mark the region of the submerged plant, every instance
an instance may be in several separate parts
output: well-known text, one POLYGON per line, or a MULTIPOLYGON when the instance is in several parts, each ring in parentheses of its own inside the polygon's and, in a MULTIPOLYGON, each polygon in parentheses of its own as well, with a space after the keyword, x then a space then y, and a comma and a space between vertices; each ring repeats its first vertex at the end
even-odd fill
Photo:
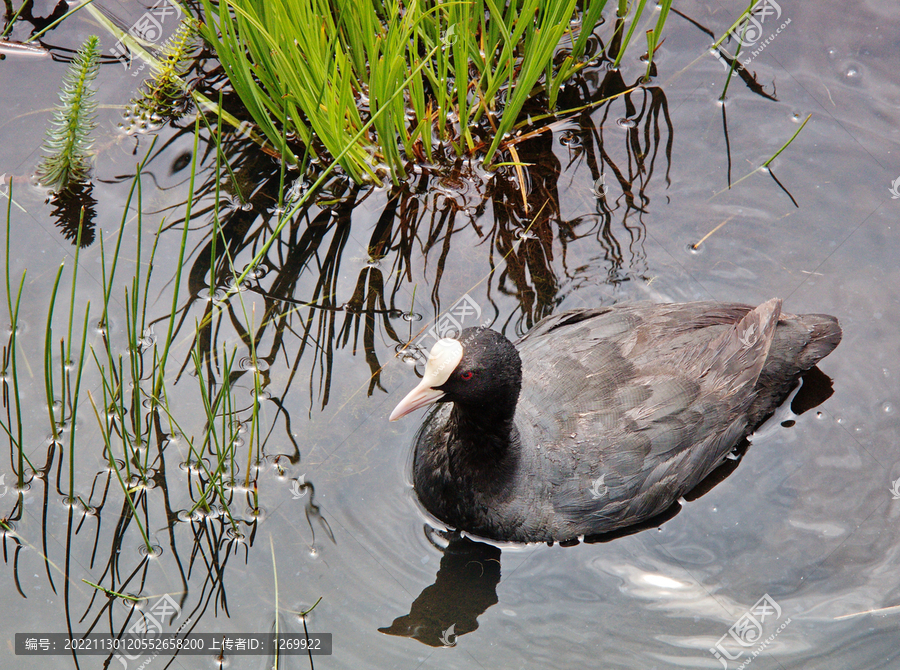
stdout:
POLYGON ((197 27, 194 19, 185 19, 176 31, 160 49, 159 59, 152 62, 153 75, 142 86, 138 97, 134 99, 126 111, 126 120, 136 123, 143 128, 160 122, 164 119, 176 119, 182 116, 190 103, 190 97, 186 90, 183 78, 188 68, 195 41, 197 27))
POLYGON ((40 183, 56 192, 64 191, 72 184, 85 182, 89 168, 88 152, 92 144, 90 135, 96 126, 95 119, 96 103, 93 98, 94 90, 91 85, 98 72, 99 49, 97 36, 91 36, 85 42, 75 56, 64 78, 60 94, 60 104, 57 108, 47 133, 44 149, 49 155, 43 158, 37 170, 37 176, 40 183))

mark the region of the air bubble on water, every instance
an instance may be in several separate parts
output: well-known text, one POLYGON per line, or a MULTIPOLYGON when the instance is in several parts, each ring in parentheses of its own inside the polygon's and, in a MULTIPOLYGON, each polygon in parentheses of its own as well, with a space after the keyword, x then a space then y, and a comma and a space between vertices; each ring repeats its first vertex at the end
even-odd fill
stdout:
POLYGON ((254 362, 254 359, 250 357, 242 357, 239 362, 239 367, 243 370, 248 371, 263 372, 269 369, 269 363, 263 359, 257 358, 254 362))
POLYGON ((249 507, 246 511, 247 516, 254 520, 263 521, 265 518, 267 513, 265 508, 261 507, 249 507))
POLYGON ((229 292, 242 292, 246 291, 249 287, 245 283, 237 281, 237 277, 232 277, 227 280, 226 285, 229 292))
POLYGON ((250 279, 259 279, 265 276, 268 271, 266 265, 260 265, 254 266, 248 265, 242 270, 241 274, 246 273, 246 277, 250 279))
POLYGON ((243 481, 229 479, 223 482, 223 488, 229 491, 237 493, 245 493, 251 490, 244 485, 243 481))
POLYGON ((271 394, 268 390, 264 389, 260 389, 258 394, 255 389, 251 388, 250 391, 251 395, 259 402, 260 401, 267 400, 271 398, 271 394))
POLYGON ((400 356, 400 360, 405 363, 409 365, 415 365, 420 359, 415 353, 408 351, 404 351, 400 356))
POLYGON ((179 468, 187 472, 193 473, 197 473, 201 472, 202 466, 201 462, 197 460, 190 459, 179 464, 179 468))
POLYGON ((149 490, 155 488, 155 482, 151 477, 135 474, 129 480, 128 484, 130 489, 145 489, 149 490))
MULTIPOLYGON (((210 504, 208 510, 203 509, 204 517, 208 519, 215 519, 219 517, 223 514, 223 508, 216 504, 210 504)), ((200 509, 198 507, 198 512, 200 509)))
POLYGON ((582 145, 582 139, 579 134, 570 130, 562 132, 559 136, 559 141, 563 146, 572 147, 578 147, 582 145))
POLYGON ((150 544, 152 545, 141 544, 138 548, 138 552, 140 555, 150 559, 158 558, 164 551, 160 545, 150 544))
POLYGON ((105 469, 108 472, 114 472, 117 470, 121 473, 125 468, 125 463, 120 459, 114 459, 111 464, 108 460, 105 469))
POLYGON ((211 292, 208 287, 198 291, 197 297, 208 302, 219 303, 226 299, 227 295, 223 290, 218 288, 211 292))
POLYGON ((145 609, 149 603, 149 599, 138 594, 130 592, 124 592, 123 595, 127 597, 120 599, 119 600, 120 605, 127 610, 137 609, 136 610, 141 611, 145 609))

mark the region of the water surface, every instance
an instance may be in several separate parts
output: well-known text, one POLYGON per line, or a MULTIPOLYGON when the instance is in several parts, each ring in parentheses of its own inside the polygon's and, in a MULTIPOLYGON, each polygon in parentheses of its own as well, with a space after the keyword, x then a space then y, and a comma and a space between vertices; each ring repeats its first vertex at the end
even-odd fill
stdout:
MULTIPOLYGON (((423 177, 400 188, 353 188, 340 180, 281 235, 263 276, 218 316, 207 336, 218 348, 250 356, 245 325, 255 323, 267 398, 260 403, 266 459, 252 472, 259 498, 239 486, 230 499, 244 536, 235 542, 221 517, 177 520, 197 499, 198 476, 178 466, 190 458, 184 437, 155 442, 142 519, 162 554, 147 562, 118 484, 111 476, 89 402, 79 408, 75 489, 100 512, 83 518, 60 502, 68 490, 68 454, 49 443, 42 366, 47 305, 59 262, 72 266, 74 247, 57 225, 61 217, 30 182, 63 63, 8 57, 1 65, 0 171, 15 181, 9 273, 15 284, 27 267, 18 355, 27 456, 46 476, 31 482, 5 548, 0 629, 11 632, 118 631, 134 622, 132 609, 97 592, 82 579, 156 599, 170 593, 183 613, 165 624, 171 632, 189 618, 193 632, 304 631, 300 613, 322 598, 305 622, 309 631, 333 633, 333 656, 281 659, 285 667, 469 668, 474 667, 736 668, 752 658, 753 668, 894 668, 900 588, 897 572, 900 459, 896 454, 898 419, 897 201, 888 190, 900 174, 897 160, 900 99, 894 65, 900 24, 893 3, 873 1, 853 6, 781 3, 780 32, 747 66, 758 88, 736 77, 720 105, 727 70, 706 51, 712 40, 699 26, 721 35, 747 3, 681 3, 668 22, 653 84, 564 123, 518 149, 529 170, 527 211, 513 172, 493 176, 474 165, 443 179, 423 177), (601 544, 488 548, 451 543, 430 528, 408 484, 408 454, 419 416, 388 424, 390 408, 416 383, 415 367, 395 355, 407 341, 431 346, 423 328, 467 294, 485 321, 515 337, 552 312, 631 299, 761 301, 779 295, 786 311, 834 313, 844 327, 844 341, 819 367, 833 382, 833 395, 812 410, 771 422, 756 436, 734 473, 660 527, 601 544), (758 603, 775 602, 780 612, 761 622, 766 647, 726 645, 737 658, 724 664, 710 650, 758 603), (809 114, 806 127, 766 172, 750 173, 781 148, 809 114), (261 323, 266 309, 276 309, 281 328, 261 323)), ((133 71, 115 63, 101 68, 98 152, 93 184, 95 242, 81 251, 75 305, 78 324, 86 303, 101 304, 101 230, 109 257, 136 163, 146 156, 152 134, 125 135, 116 128, 122 105, 138 85, 133 71)), ((142 181, 144 253, 166 217, 147 294, 151 321, 169 313, 193 148, 193 123, 188 118, 160 130, 142 181)), ((204 139, 179 307, 184 317, 166 384, 184 434, 198 435, 205 419, 188 355, 193 325, 208 309, 213 154, 204 139)), ((252 206, 223 213, 236 266, 242 269, 273 225, 278 167, 250 147, 231 154, 252 206)), ((634 51, 619 73, 592 72, 592 93, 638 80, 644 67, 634 51)), ((124 278, 114 294, 108 334, 113 351, 125 352, 124 278)), ((73 49, 97 27, 73 18, 47 42, 73 49)), ((120 277, 134 274, 137 235, 133 205, 126 222, 120 277)), ((13 513, 15 449, 10 448, 0 509, 13 513)), ((232 378, 247 418, 254 372, 245 369, 232 378)), ((246 476, 247 436, 237 458, 239 483, 246 476)), ((101 395, 97 373, 85 373, 84 386, 101 395)), ((68 302, 72 275, 66 271, 58 291, 68 302)), ((234 667, 259 667, 265 659, 240 657, 234 667)), ((56 337, 65 330, 66 309, 54 321, 56 337)), ((105 657, 82 657, 80 667, 96 667, 105 657)), ((39 658, 18 658, 20 667, 44 665, 39 658)), ((171 667, 192 667, 195 660, 178 657, 171 667)), ((164 319, 152 326, 158 338, 169 325, 164 319)))

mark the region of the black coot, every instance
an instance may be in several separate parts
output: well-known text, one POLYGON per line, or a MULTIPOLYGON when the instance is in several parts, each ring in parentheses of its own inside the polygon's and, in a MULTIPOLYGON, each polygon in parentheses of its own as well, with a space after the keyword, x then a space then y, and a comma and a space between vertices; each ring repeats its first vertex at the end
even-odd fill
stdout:
POLYGON ((433 346, 422 381, 392 412, 391 421, 429 403, 442 403, 429 414, 415 441, 414 487, 425 508, 448 525, 490 539, 521 542, 563 541, 622 529, 662 513, 718 466, 740 440, 754 429, 784 400, 800 376, 839 344, 842 332, 834 316, 781 314, 781 300, 773 299, 755 308, 744 304, 705 302, 663 305, 639 303, 564 312, 544 319, 515 344, 486 327, 465 329, 457 339, 443 339, 433 346))

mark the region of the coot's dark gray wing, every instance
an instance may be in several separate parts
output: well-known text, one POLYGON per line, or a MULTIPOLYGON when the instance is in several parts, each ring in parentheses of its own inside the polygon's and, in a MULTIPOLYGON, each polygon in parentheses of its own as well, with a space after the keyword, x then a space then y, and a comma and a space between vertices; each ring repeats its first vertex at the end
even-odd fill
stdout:
POLYGON ((716 467, 748 429, 748 411, 755 398, 754 387, 766 362, 780 313, 781 300, 772 300, 754 309, 747 305, 712 303, 661 306, 638 304, 607 309, 565 312, 546 319, 517 343, 523 362, 523 389, 515 416, 522 447, 521 470, 535 475, 521 480, 514 504, 531 506, 513 515, 529 525, 553 526, 556 537, 605 532, 644 520, 666 509, 716 467))

